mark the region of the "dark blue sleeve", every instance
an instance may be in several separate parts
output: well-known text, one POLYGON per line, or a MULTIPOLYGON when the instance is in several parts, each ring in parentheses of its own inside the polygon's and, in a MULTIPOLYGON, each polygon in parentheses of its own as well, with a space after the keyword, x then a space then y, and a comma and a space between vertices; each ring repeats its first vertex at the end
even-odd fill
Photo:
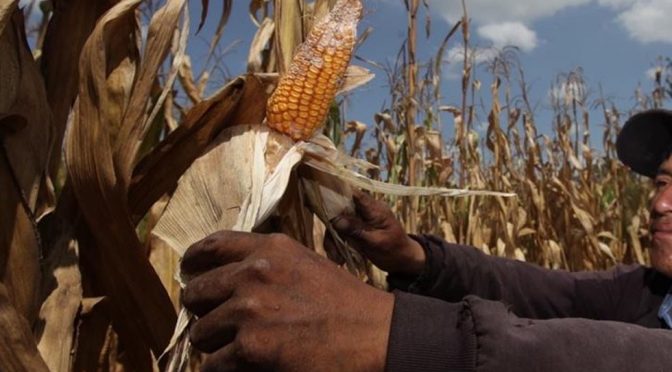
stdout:
POLYGON ((509 306, 515 314, 522 317, 538 319, 565 317, 584 317, 594 319, 632 321, 646 311, 648 298, 641 297, 648 292, 645 283, 646 269, 640 266, 621 266, 608 271, 575 273, 559 270, 549 270, 533 264, 504 258, 489 256, 472 247, 452 244, 432 235, 412 236, 423 246, 427 257, 426 269, 419 277, 411 278, 390 274, 388 278, 390 287, 451 302, 457 302, 469 295, 475 295, 484 299, 500 301, 509 306), (627 301, 630 305, 623 307, 627 301))
POLYGON ((514 371, 518 372, 535 371, 555 372, 560 371, 668 371, 672 365, 672 331, 646 328, 621 322, 592 320, 580 318, 548 319, 544 320, 519 317, 501 302, 485 300, 474 296, 468 296, 458 303, 450 303, 428 297, 395 291, 395 303, 388 346, 386 370, 390 372, 415 371, 431 372, 436 371, 514 371))

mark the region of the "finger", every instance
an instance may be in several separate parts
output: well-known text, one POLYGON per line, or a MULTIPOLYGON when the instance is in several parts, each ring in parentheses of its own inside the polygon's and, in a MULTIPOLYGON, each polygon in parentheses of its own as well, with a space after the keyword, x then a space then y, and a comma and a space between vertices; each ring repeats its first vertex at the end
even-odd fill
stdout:
POLYGON ((239 271, 241 263, 234 263, 225 266, 221 266, 212 270, 206 272, 190 280, 184 288, 182 296, 182 302, 189 311, 198 316, 202 316, 209 312, 223 302, 230 298, 236 282, 234 278, 235 273, 239 271))
POLYGON ((372 221, 381 219, 388 216, 389 207, 385 203, 376 199, 369 194, 359 190, 353 193, 353 200, 355 204, 356 213, 365 221, 372 221))
POLYGON ((233 351, 232 352, 233 346, 228 345, 223 348, 211 354, 205 356, 204 360, 201 366, 201 372, 230 372, 239 371, 240 369, 236 362, 233 351))
POLYGON ((332 225, 337 232, 355 248, 361 251, 366 250, 368 246, 373 242, 374 237, 369 225, 356 216, 339 216, 332 220, 332 225))
POLYGON ((234 343, 230 343, 211 354, 205 356, 205 360, 201 366, 201 372, 208 372, 233 371, 267 372, 278 370, 268 366, 261 365, 258 363, 252 363, 244 359, 244 351, 234 343))
POLYGON ((335 230, 342 236, 348 238, 356 238, 360 237, 366 226, 363 220, 357 216, 349 215, 340 215, 331 220, 331 223, 335 230))
POLYGON ((240 371, 251 371, 255 370, 245 363, 244 363, 238 358, 235 346, 233 344, 229 344, 215 352, 206 356, 201 368, 201 372, 217 372, 240 371))
POLYGON ((206 353, 211 353, 229 344, 234 340, 238 328, 232 316, 227 303, 224 303, 203 317, 194 322, 189 331, 189 338, 194 347, 199 350, 206 353))
POLYGON ((255 248, 263 245, 265 236, 261 234, 248 233, 231 231, 221 231, 211 235, 204 239, 193 244, 185 253, 182 259, 181 268, 183 274, 188 275, 194 275, 228 263, 240 261, 249 255, 255 248))

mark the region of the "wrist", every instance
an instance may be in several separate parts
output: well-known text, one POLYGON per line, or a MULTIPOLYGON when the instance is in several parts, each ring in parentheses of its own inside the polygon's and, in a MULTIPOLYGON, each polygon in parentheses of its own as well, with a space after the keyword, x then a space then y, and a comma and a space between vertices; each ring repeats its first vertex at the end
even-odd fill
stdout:
POLYGON ((405 254, 405 262, 404 266, 399 268, 398 273, 409 275, 417 276, 423 273, 425 269, 427 258, 425 251, 421 244, 410 236, 406 235, 405 247, 403 251, 405 254))

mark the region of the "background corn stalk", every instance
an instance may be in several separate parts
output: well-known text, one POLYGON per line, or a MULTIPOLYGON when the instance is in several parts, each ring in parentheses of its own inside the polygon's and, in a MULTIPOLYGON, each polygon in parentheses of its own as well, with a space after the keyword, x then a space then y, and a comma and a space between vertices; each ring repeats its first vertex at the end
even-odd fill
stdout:
MULTIPOLYGON (((211 94, 210 73, 194 74, 186 51, 190 18, 186 1, 74 0, 33 1, 22 11, 42 15, 42 20, 27 26, 15 0, 0 0, 0 262, 0 369, 9 371, 120 370, 143 371, 157 368, 156 358, 167 344, 174 325, 179 289, 173 278, 178 259, 166 245, 149 235, 182 175, 226 127, 263 122, 266 99, 314 22, 334 4, 334 0, 254 0, 246 4, 259 29, 249 49, 248 75, 232 78, 211 94), (147 27, 147 38, 141 38, 141 25, 147 27)), ((418 16, 427 2, 407 0, 408 36, 394 65, 364 60, 390 83, 389 105, 366 123, 347 120, 346 97, 333 102, 325 131, 344 151, 380 166, 369 174, 375 179, 410 185, 470 188, 516 192, 518 198, 386 198, 409 231, 439 234, 450 241, 470 244, 490 254, 531 261, 550 268, 601 269, 619 262, 645 263, 648 181, 633 176, 617 162, 614 144, 621 123, 633 110, 664 106, 670 94, 670 61, 660 59, 652 92, 636 91, 637 106, 621 110, 601 96, 589 101, 580 69, 556 77, 553 118, 551 135, 540 135, 525 78, 514 49, 503 49, 479 79, 470 46, 468 13, 447 33, 436 55, 427 61, 418 61, 414 47, 420 41, 418 16), (457 106, 446 105, 442 93, 443 54, 449 44, 460 42, 464 45, 463 75, 459 87, 462 99, 457 106), (602 150, 591 150, 589 133, 596 124, 602 127, 602 150), (474 123, 487 121, 485 136, 479 136, 474 123), (591 106, 603 115, 591 118, 591 106), (489 107, 477 104, 486 97, 489 107)), ((290 202, 266 228, 285 232, 320 251, 322 237, 308 206, 290 202)), ((225 29, 233 2, 225 0, 211 41, 209 55, 217 54, 215 47, 225 29)), ((201 0, 200 26, 207 19, 208 0, 201 0)), ((288 198, 299 199, 299 185, 293 184, 288 198)), ((360 44, 372 30, 361 30, 360 44)), ((426 21, 424 32, 433 32, 426 21)))

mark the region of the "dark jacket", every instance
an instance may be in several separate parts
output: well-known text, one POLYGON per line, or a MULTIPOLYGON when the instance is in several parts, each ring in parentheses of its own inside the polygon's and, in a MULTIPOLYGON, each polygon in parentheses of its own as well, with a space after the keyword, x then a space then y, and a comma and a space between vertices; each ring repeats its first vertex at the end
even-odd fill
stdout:
POLYGON ((648 268, 637 265, 616 267, 608 271, 575 273, 549 270, 527 263, 488 256, 471 247, 454 245, 432 236, 415 237, 423 246, 427 254, 426 271, 418 278, 408 278, 392 275, 388 278, 396 297, 388 348, 387 371, 444 371, 453 370, 476 371, 672 371, 672 331, 663 328, 664 324, 657 316, 658 309, 671 285, 672 280, 648 268))

